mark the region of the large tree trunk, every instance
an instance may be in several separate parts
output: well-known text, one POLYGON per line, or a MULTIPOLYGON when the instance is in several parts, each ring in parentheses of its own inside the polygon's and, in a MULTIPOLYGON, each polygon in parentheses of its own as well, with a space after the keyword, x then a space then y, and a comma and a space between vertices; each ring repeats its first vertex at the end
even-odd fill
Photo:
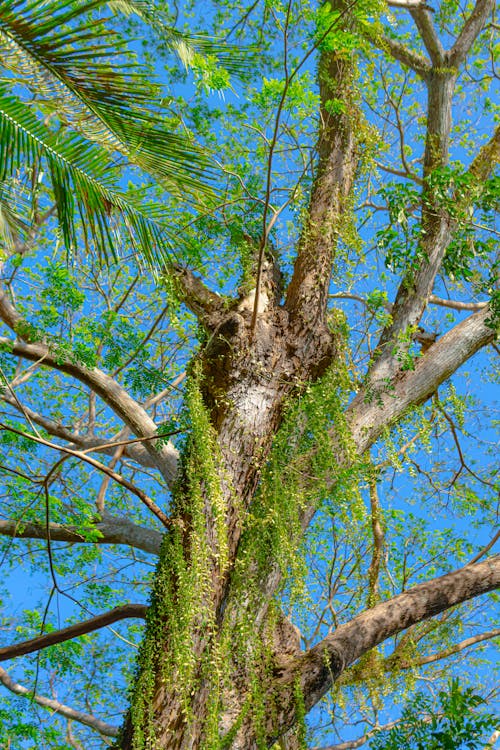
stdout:
MULTIPOLYGON (((310 220, 304 231, 285 305, 281 305, 273 261, 265 255, 260 270, 259 299, 242 299, 228 312, 218 308, 213 296, 198 295, 196 306, 209 330, 209 341, 197 366, 203 402, 216 443, 227 549, 223 550, 228 564, 221 565, 221 541, 217 537, 217 518, 204 477, 199 477, 200 486, 194 489, 189 456, 184 459, 184 475, 178 480, 177 517, 172 520, 187 566, 191 566, 200 540, 193 541, 192 493, 203 495, 208 584, 201 609, 191 621, 191 646, 194 657, 190 717, 184 711, 182 691, 166 685, 164 654, 170 652, 173 635, 166 621, 158 631, 159 612, 153 607, 147 638, 156 640, 154 659, 147 659, 138 680, 139 692, 144 689, 144 669, 154 669, 154 686, 148 691, 152 710, 147 717, 130 714, 121 747, 125 750, 141 747, 142 738, 154 733, 158 747, 179 750, 209 749, 211 703, 216 686, 204 671, 221 638, 234 643, 232 665, 222 687, 216 733, 234 733, 229 747, 240 750, 256 747, 255 713, 247 704, 251 696, 250 681, 259 679, 254 670, 268 668, 274 652, 289 653, 298 647, 295 631, 278 615, 268 622, 267 607, 273 591, 266 592, 265 608, 237 598, 231 590, 245 514, 255 496, 261 470, 281 421, 284 401, 320 377, 331 364, 336 352, 335 340, 326 323, 326 303, 334 251, 345 204, 352 186, 356 165, 353 110, 333 115, 324 110, 318 144, 319 162, 311 200, 310 220), (254 642, 242 646, 236 631, 242 627, 239 604, 254 642)), ((350 63, 330 52, 322 58, 319 74, 323 102, 332 99, 349 101, 353 75, 350 63)), ((160 561, 158 577, 170 576, 169 597, 181 596, 176 570, 167 561, 160 561)), ((192 289, 199 289, 197 279, 183 279, 192 289)), ((162 555, 172 555, 172 546, 167 540, 162 555)), ((153 603, 165 595, 157 586, 153 603)), ((280 576, 273 576, 274 590, 280 576)), ((291 748, 296 740, 289 738, 288 743, 291 748)))
MULTIPOLYGON (((195 446, 190 446, 184 459, 183 475, 179 479, 176 500, 177 515, 172 518, 173 533, 183 553, 186 566, 192 566, 200 552, 199 528, 193 515, 192 494, 203 498, 206 590, 190 625, 191 650, 196 659, 192 675, 191 716, 187 718, 183 705, 184 695, 165 683, 163 654, 170 652, 173 635, 168 621, 162 622, 163 596, 169 597, 169 614, 176 617, 176 607, 182 608, 182 585, 175 579, 181 572, 170 563, 173 541, 165 540, 158 571, 160 585, 156 587, 149 627, 157 646, 153 661, 148 659, 144 669, 155 669, 154 687, 150 692, 153 732, 159 747, 180 750, 209 747, 206 724, 215 686, 204 670, 221 637, 228 638, 227 616, 234 617, 234 603, 226 609, 245 513, 255 494, 262 466, 280 423, 284 400, 301 385, 317 378, 330 363, 335 350, 332 337, 326 328, 312 331, 304 327, 300 336, 296 324, 291 331, 288 313, 280 307, 270 283, 262 285, 268 303, 258 318, 255 330, 251 330, 251 310, 240 304, 240 309, 229 312, 211 335, 210 343, 202 354, 199 370, 202 406, 210 420, 212 439, 216 444, 220 497, 224 510, 225 564, 221 564, 221 541, 219 537, 217 512, 202 474, 198 476, 199 486, 193 487, 194 475, 192 463, 200 460, 195 446), (166 575, 172 579, 166 589, 162 578, 166 575)), ((221 733, 229 731, 247 701, 249 676, 239 663, 244 654, 240 650, 233 662, 234 673, 226 675, 235 689, 224 689, 219 712, 221 733)), ((283 622, 276 625, 273 647, 290 652, 290 635, 283 622)), ((122 743, 123 749, 134 748, 137 718, 131 714, 122 743)), ((235 737, 231 748, 254 747, 247 731, 244 739, 235 737)), ((210 434, 201 437, 210 445, 210 434)), ((232 626, 239 627, 242 623, 235 621, 232 626)))

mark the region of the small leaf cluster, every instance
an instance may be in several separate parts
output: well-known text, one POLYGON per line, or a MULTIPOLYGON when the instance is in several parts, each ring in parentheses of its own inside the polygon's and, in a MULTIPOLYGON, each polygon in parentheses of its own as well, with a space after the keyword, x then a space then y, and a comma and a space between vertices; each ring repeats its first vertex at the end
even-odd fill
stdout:
POLYGON ((401 722, 391 730, 378 733, 370 743, 371 750, 482 750, 488 734, 492 732, 497 725, 499 717, 485 710, 485 700, 472 688, 461 688, 459 680, 455 678, 450 681, 447 689, 439 691, 437 706, 423 693, 417 693, 404 709, 401 722))

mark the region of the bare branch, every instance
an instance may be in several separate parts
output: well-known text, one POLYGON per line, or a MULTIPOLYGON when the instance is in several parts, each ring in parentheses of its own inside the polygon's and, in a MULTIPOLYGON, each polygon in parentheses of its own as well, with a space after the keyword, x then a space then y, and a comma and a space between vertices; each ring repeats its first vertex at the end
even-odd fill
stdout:
POLYGON ((86 452, 73 450, 65 446, 58 445, 39 437, 16 429, 10 426, 0 422, 0 428, 18 435, 55 450, 80 459, 102 472, 137 496, 152 513, 162 522, 165 527, 170 527, 170 521, 168 517, 146 493, 121 475, 95 459, 88 456, 86 452))
POLYGON ((500 528, 487 545, 484 546, 472 559, 468 564, 474 564, 486 554, 496 543, 500 537, 500 528))
POLYGON ((312 748, 311 750, 355 750, 360 747, 361 747, 372 737, 377 733, 383 731, 387 731, 396 726, 401 721, 397 720, 381 726, 377 726, 367 732, 362 736, 354 740, 350 740, 332 745, 312 748))
POLYGON ((474 42, 484 27, 495 5, 495 0, 477 0, 475 7, 471 14, 465 23, 462 30, 450 51, 448 57, 450 66, 457 68, 464 62, 474 42))
POLYGON ((500 736, 500 730, 496 730, 491 736, 488 741, 487 741, 485 750, 489 747, 493 748, 497 740, 500 736))
MULTIPOLYGON (((96 499, 96 509, 99 515, 102 515, 105 511, 105 499, 111 478, 109 475, 103 477, 96 499)), ((124 445, 119 445, 115 450, 115 452, 109 463, 109 468, 115 469, 114 468, 122 456, 124 451, 124 445)))
POLYGON ((142 604, 127 604, 115 608, 108 612, 56 631, 51 632, 23 642, 0 648, 0 661, 11 659, 41 650, 48 647, 80 636, 102 628, 124 619, 135 618, 145 619, 148 608, 142 604))
MULTIPOLYGON (((81 529, 77 526, 67 526, 57 523, 49 523, 49 530, 50 540, 71 543, 114 544, 121 544, 138 549, 151 554, 158 555, 161 546, 162 534, 155 529, 151 529, 135 524, 125 517, 111 515, 105 512, 100 520, 91 525, 90 530, 99 532, 99 537, 90 541, 81 533, 81 529)), ((13 520, 0 520, 0 535, 6 536, 18 539, 47 539, 47 529, 46 524, 13 520)))
POLYGON ((470 303, 451 300, 441 298, 434 295, 429 296, 429 303, 440 306, 445 307, 459 311, 474 311, 484 309, 488 304, 488 302, 470 302, 470 303))
POLYGON ((387 4, 389 7, 393 7, 407 10, 421 7, 429 10, 433 10, 427 4, 421 0, 387 0, 387 4))
POLYGON ((55 713, 80 723, 96 731, 106 737, 117 737, 119 734, 119 727, 107 723, 87 713, 76 710, 56 700, 45 697, 38 694, 33 694, 33 691, 13 681, 5 670, 0 667, 0 682, 9 690, 15 694, 26 697, 43 707, 48 709, 55 713))
POLYGON ((398 668, 405 669, 422 666, 439 661, 460 652, 477 644, 500 636, 500 629, 496 629, 466 639, 438 653, 432 654, 425 657, 418 658, 409 662, 398 662, 398 668))

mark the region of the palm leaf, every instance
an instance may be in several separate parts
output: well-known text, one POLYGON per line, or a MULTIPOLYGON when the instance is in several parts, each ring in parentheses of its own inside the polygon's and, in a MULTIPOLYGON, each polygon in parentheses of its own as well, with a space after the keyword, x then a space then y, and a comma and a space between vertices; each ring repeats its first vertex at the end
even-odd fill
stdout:
POLYGON ((105 0, 89 0, 85 1, 51 0, 45 3, 30 0, 3 0, 0 4, 0 42, 7 65, 22 74, 24 83, 45 99, 45 105, 56 109, 59 115, 87 137, 123 154, 129 162, 137 165, 176 191, 206 192, 209 163, 206 155, 186 138, 168 131, 161 115, 147 111, 156 92, 147 79, 146 71, 127 57, 126 43, 100 19, 95 17, 95 12, 105 5, 105 0))
POLYGON ((167 217, 157 208, 145 207, 114 187, 112 162, 107 151, 75 133, 70 135, 57 133, 41 122, 25 103, 7 94, 0 87, 0 184, 15 173, 20 178, 36 164, 41 163, 49 172, 60 227, 66 246, 74 250, 78 244, 78 231, 76 216, 80 216, 84 241, 88 245, 92 240, 98 251, 105 259, 110 255, 116 258, 124 240, 120 235, 120 225, 126 228, 126 237, 150 264, 155 264, 168 258, 169 248, 167 217))
POLYGON ((23 244, 29 236, 30 228, 30 223, 28 219, 30 208, 25 198, 20 191, 16 189, 11 180, 0 183, 0 264, 15 250, 17 242, 23 244))
POLYGON ((248 54, 257 51, 252 47, 247 47, 244 54, 241 48, 201 34, 190 34, 181 31, 170 25, 168 15, 157 8, 148 0, 108 0, 108 6, 127 15, 134 13, 150 26, 167 45, 171 49, 178 54, 179 58, 186 67, 190 67, 195 54, 212 57, 230 74, 236 76, 243 76, 249 73, 255 63, 248 54))

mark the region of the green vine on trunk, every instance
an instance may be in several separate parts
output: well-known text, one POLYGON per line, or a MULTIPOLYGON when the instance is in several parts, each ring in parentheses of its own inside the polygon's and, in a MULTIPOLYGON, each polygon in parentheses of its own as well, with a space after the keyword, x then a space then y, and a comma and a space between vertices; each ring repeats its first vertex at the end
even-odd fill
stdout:
POLYGON ((197 720, 192 711, 191 699, 197 685, 204 679, 210 682, 211 715, 207 721, 207 750, 214 746, 213 739, 218 733, 212 717, 219 714, 218 690, 223 662, 215 638, 215 621, 212 600, 214 578, 224 573, 228 563, 228 548, 226 530, 226 503, 221 487, 221 464, 214 431, 203 403, 199 385, 199 372, 195 370, 186 388, 186 411, 190 426, 190 435, 184 452, 181 479, 174 494, 173 528, 164 538, 159 559, 147 622, 146 633, 139 655, 137 675, 131 702, 130 716, 133 727, 133 750, 151 750, 155 749, 153 701, 160 681, 178 698, 184 722, 189 726, 197 720), (201 645, 194 649, 197 634, 201 645))

